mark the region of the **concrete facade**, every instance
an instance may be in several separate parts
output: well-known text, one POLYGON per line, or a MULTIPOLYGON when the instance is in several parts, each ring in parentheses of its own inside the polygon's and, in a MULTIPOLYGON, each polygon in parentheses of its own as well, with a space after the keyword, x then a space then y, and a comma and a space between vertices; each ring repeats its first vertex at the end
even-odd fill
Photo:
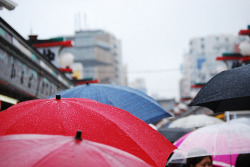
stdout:
POLYGON ((82 63, 83 67, 84 78, 98 79, 100 83, 111 84, 126 85, 126 72, 124 72, 124 67, 122 63, 121 46, 121 41, 117 39, 114 35, 101 30, 89 30, 87 31, 80 31, 76 32, 74 36, 70 36, 66 37, 65 36, 66 40, 71 40, 74 42, 74 46, 70 48, 65 48, 61 54, 68 52, 72 53, 75 57, 74 61, 82 63))
POLYGON ((180 97, 194 97, 199 90, 199 89, 195 88, 195 89, 190 86, 199 83, 205 83, 211 79, 214 76, 220 72, 227 69, 226 64, 221 61, 216 61, 216 57, 220 56, 224 53, 230 53, 235 52, 235 46, 241 42, 244 38, 231 35, 211 35, 206 37, 196 38, 191 39, 189 45, 189 52, 184 54, 183 63, 183 76, 180 82, 180 97))

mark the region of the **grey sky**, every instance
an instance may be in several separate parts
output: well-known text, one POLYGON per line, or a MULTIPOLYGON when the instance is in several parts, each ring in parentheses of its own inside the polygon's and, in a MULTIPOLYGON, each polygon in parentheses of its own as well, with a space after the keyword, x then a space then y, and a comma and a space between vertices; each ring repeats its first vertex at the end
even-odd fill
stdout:
POLYGON ((32 29, 33 34, 38 34, 40 39, 45 38, 63 35, 73 35, 76 28, 75 17, 76 13, 81 13, 82 27, 84 29, 84 13, 87 19, 87 27, 90 29, 103 29, 113 34, 122 41, 122 47, 123 61, 128 67, 128 75, 130 82, 135 78, 145 78, 149 95, 157 94, 161 97, 170 98, 179 97, 179 81, 181 74, 179 70, 182 63, 183 54, 188 50, 188 44, 190 39, 194 37, 201 37, 209 35, 230 34, 237 35, 240 29, 245 29, 250 22, 250 0, 70 0, 72 1, 64 0, 12 0, 18 4, 15 10, 9 11, 5 9, 0 11, 0 16, 25 38, 29 35, 32 29))

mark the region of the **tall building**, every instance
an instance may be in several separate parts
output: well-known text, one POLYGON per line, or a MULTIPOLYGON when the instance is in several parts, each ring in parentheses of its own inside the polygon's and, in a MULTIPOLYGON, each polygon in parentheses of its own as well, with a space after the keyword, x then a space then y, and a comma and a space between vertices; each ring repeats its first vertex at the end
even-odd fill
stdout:
POLYGON ((189 45, 189 52, 184 54, 183 69, 183 76, 180 82, 180 97, 193 97, 200 89, 194 89, 190 86, 200 83, 205 83, 218 73, 226 69, 225 63, 221 61, 216 61, 216 57, 220 56, 224 53, 230 53, 235 52, 235 46, 240 43, 243 39, 242 37, 238 37, 231 35, 211 35, 206 37, 196 38, 191 39, 189 45))
POLYGON ((117 39, 114 35, 101 30, 92 30, 82 31, 82 30, 76 32, 74 36, 67 36, 65 40, 73 40, 74 46, 70 48, 63 49, 61 54, 68 52, 72 53, 75 57, 74 61, 82 63, 83 67, 83 74, 84 78, 98 79, 100 83, 126 85, 126 73, 125 68, 122 63, 121 46, 121 41, 117 39))

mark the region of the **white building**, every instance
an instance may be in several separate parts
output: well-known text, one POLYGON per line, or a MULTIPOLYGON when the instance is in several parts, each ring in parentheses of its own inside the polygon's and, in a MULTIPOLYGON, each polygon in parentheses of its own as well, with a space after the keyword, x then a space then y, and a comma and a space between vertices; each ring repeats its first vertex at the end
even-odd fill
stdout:
POLYGON ((100 83, 115 84, 122 85, 126 85, 126 74, 125 69, 122 63, 121 46, 121 41, 117 39, 114 35, 101 30, 88 30, 86 31, 77 31, 74 36, 67 36, 65 40, 71 40, 74 42, 74 46, 70 48, 66 48, 62 50, 62 54, 66 52, 72 53, 75 57, 74 61, 82 63, 83 67, 83 73, 84 78, 98 79, 100 83))
POLYGON ((206 37, 196 38, 191 39, 189 45, 189 52, 184 54, 183 67, 183 76, 180 82, 180 97, 194 97, 199 90, 200 89, 192 89, 191 86, 198 83, 205 83, 209 80, 215 75, 223 70, 226 70, 226 64, 221 61, 216 61, 216 57, 220 56, 224 53, 231 53, 235 52, 235 46, 244 38, 231 35, 211 35, 206 37))

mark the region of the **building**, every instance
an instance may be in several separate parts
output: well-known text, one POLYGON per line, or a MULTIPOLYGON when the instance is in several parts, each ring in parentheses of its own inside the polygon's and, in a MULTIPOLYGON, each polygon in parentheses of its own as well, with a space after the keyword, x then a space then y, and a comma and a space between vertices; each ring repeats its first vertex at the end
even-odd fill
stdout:
POLYGON ((97 79, 101 83, 110 84, 127 85, 126 80, 126 75, 125 68, 122 63, 121 46, 121 41, 117 39, 114 35, 101 30, 92 30, 82 31, 76 31, 74 36, 65 36, 66 40, 72 40, 75 46, 63 49, 61 54, 68 52, 74 54, 74 61, 82 63, 83 67, 83 73, 84 79, 90 78, 91 79, 97 79))
POLYGON ((216 61, 216 58, 224 53, 230 53, 235 52, 235 46, 240 43, 243 39, 242 37, 238 37, 231 35, 211 35, 206 37, 196 38, 191 39, 189 45, 189 52, 184 54, 183 72, 183 76, 180 82, 180 97, 194 97, 199 90, 197 87, 192 87, 192 85, 205 83, 218 73, 222 71, 228 69, 224 62, 220 61, 216 61))
POLYGON ((174 114, 173 111, 173 110, 175 106, 176 102, 174 98, 170 99, 158 99, 157 102, 168 112, 172 114, 174 114))
POLYGON ((6 22, 0 17, 0 110, 6 109, 12 105, 24 101, 34 99, 42 98, 46 98, 58 92, 71 87, 75 85, 62 72, 42 55, 37 49, 33 47, 17 32, 6 22))

